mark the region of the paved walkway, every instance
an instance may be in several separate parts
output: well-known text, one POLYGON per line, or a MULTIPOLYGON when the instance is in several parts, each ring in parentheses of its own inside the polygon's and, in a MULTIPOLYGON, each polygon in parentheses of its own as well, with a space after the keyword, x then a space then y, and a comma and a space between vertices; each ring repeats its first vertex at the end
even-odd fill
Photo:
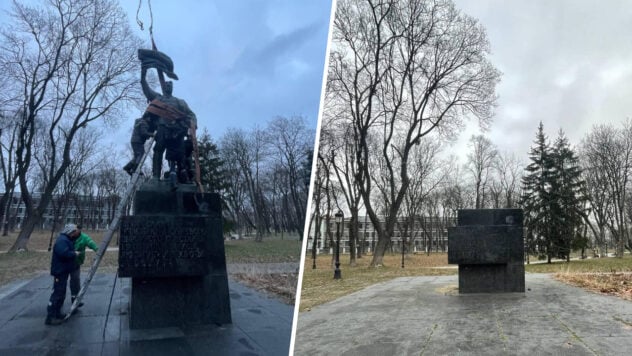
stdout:
POLYGON ((552 355, 630 355, 632 348, 632 302, 596 294, 555 281, 545 274, 526 274, 527 293, 457 295, 458 276, 422 277, 405 277, 378 284, 299 314, 297 335, 295 343, 295 355, 552 355))
MULTIPOLYGON (((145 330, 129 330, 128 311, 131 281, 127 278, 115 279, 114 274, 96 274, 84 299, 87 304, 80 309, 79 313, 60 326, 44 326, 47 304, 52 288, 52 277, 43 275, 27 281, 15 282, 0 288, 0 355, 204 355, 287 355, 290 341, 293 307, 267 297, 232 280, 229 281, 233 324, 220 326, 216 325, 186 328, 169 328, 145 330)), ((63 311, 67 311, 69 307, 69 297, 63 311)))

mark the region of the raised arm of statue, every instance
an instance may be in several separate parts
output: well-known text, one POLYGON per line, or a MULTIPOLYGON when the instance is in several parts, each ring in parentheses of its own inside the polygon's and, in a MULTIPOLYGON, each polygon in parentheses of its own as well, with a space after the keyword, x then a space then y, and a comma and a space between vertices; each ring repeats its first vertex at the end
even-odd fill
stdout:
POLYGON ((155 99, 159 94, 150 88, 147 82, 146 78, 147 68, 143 67, 142 69, 141 67, 141 84, 143 92, 149 102, 155 99))

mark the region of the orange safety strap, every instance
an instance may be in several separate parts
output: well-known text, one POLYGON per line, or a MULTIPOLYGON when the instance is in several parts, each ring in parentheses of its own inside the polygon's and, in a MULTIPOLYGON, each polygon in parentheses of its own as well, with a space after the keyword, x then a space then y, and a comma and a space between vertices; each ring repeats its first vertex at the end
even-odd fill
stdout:
POLYGON ((146 111, 161 117, 172 121, 185 118, 186 114, 167 104, 158 100, 159 99, 153 99, 149 104, 146 111))

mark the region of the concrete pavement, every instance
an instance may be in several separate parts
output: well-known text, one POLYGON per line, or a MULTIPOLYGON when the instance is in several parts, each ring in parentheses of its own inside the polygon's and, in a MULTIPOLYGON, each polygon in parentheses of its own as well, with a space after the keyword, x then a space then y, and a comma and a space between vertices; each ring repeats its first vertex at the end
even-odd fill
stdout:
MULTIPOLYGON (((15 282, 0 288, 0 355, 244 355, 287 355, 289 348, 293 307, 267 297, 233 280, 229 280, 233 324, 180 328, 169 328, 145 330, 129 330, 128 311, 131 281, 127 278, 115 278, 115 274, 97 274, 84 298, 85 304, 76 315, 60 326, 44 326, 47 304, 52 288, 52 276, 42 275, 31 280, 15 282)), ((67 294, 66 304, 62 312, 68 311, 70 302, 67 294)))
POLYGON ((593 293, 555 281, 545 274, 526 274, 526 293, 458 295, 458 276, 420 277, 404 277, 375 285, 299 314, 294 355, 556 355, 630 355, 632 348, 632 302, 593 293))

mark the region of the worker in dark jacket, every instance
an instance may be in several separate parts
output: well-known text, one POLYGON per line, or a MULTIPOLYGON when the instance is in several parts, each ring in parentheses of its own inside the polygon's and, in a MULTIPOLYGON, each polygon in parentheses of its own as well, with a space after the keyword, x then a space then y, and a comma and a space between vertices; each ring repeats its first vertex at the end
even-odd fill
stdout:
POLYGON ((74 248, 74 241, 81 233, 75 224, 67 224, 58 237, 54 245, 51 263, 51 274, 54 278, 53 292, 50 298, 47 309, 47 317, 45 323, 47 325, 58 325, 62 323, 65 315, 61 313, 61 309, 64 303, 68 279, 71 272, 76 269, 77 264, 76 259, 79 253, 74 248))
MULTIPOLYGON (((79 231, 79 237, 74 240, 74 248, 78 253, 76 260, 76 268, 70 274, 70 279, 71 301, 73 304, 80 290, 81 286, 81 281, 80 277, 81 271, 81 266, 85 260, 85 255, 86 247, 90 248, 97 253, 98 247, 88 234, 83 233, 81 224, 76 226, 79 231)), ((80 302, 77 307, 80 307, 84 305, 84 303, 80 302)))
POLYGON ((131 144, 134 155, 133 159, 122 168, 130 175, 132 175, 140 163, 142 157, 145 152, 144 145, 145 145, 145 141, 154 135, 157 128, 158 117, 149 113, 145 113, 140 119, 136 119, 133 130, 131 140, 131 144))

